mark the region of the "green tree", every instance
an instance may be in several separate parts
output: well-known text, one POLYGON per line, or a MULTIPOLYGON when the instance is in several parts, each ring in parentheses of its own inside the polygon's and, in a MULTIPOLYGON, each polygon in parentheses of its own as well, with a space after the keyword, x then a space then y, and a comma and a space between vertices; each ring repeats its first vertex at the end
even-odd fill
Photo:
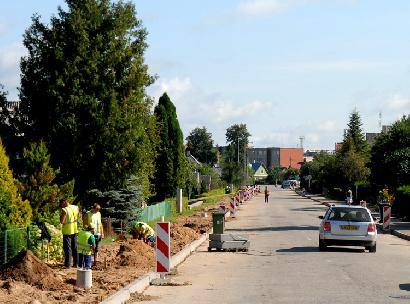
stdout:
POLYGON ((246 124, 235 124, 227 129, 226 134, 226 139, 228 146, 224 151, 223 159, 222 164, 222 179, 229 183, 233 183, 237 185, 241 184, 245 178, 247 168, 246 151, 247 146, 249 142, 250 133, 248 132, 246 124))
POLYGON ((24 227, 30 223, 32 215, 32 210, 28 201, 22 199, 18 192, 18 190, 13 178, 12 172, 9 167, 9 159, 7 156, 5 150, 0 140, 0 230, 2 230, 13 227, 24 227))
POLYGON ((207 128, 203 127, 201 128, 196 128, 191 131, 189 135, 186 139, 187 143, 186 148, 193 156, 201 162, 212 165, 217 162, 217 154, 216 150, 213 145, 212 134, 207 132, 207 128))
POLYGON ((375 187, 379 189, 386 185, 391 189, 395 191, 400 186, 410 185, 410 117, 408 116, 395 122, 388 132, 380 134, 376 139, 375 143, 372 147, 371 156, 371 180, 375 187))
POLYGON ((33 219, 35 222, 50 221, 54 214, 59 209, 59 200, 62 198, 73 198, 74 180, 64 184, 59 185, 55 182, 56 176, 60 173, 59 169, 53 169, 50 165, 50 156, 47 148, 44 142, 40 141, 39 143, 32 143, 28 149, 25 148, 23 152, 23 165, 25 172, 24 177, 21 178, 19 186, 22 197, 30 202, 33 212, 33 219))
POLYGON ((363 153, 368 151, 368 146, 365 140, 364 134, 362 130, 362 124, 360 116, 357 110, 354 110, 349 117, 348 127, 344 135, 344 138, 341 150, 341 153, 344 154, 352 150, 358 153, 363 153))
POLYGON ((176 188, 184 188, 185 178, 184 174, 186 173, 187 161, 184 153, 183 136, 177 117, 176 108, 166 93, 164 93, 160 98, 158 104, 155 108, 154 112, 157 120, 157 127, 159 131, 159 142, 155 164, 156 168, 153 183, 155 184, 156 198, 158 200, 162 200, 167 197, 174 196, 176 188))
POLYGON ((301 167, 300 171, 301 187, 306 189, 315 193, 322 193, 324 189, 332 189, 339 186, 340 174, 339 169, 337 165, 338 163, 336 155, 332 154, 328 154, 323 152, 317 154, 311 162, 306 163, 301 167), (309 184, 306 178, 309 174, 311 176, 310 189, 308 188, 309 184))
MULTIPOLYGON (((49 24, 42 23, 37 15, 32 18, 32 24, 27 30, 24 36, 24 44, 29 54, 21 60, 21 85, 20 94, 21 104, 18 115, 26 141, 36 141, 43 138, 51 152, 51 163, 61 168, 60 178, 65 181, 76 179, 76 189, 80 194, 89 189, 97 188, 102 190, 119 189, 126 186, 132 176, 146 187, 152 174, 155 143, 153 139, 153 117, 151 113, 152 100, 146 95, 146 87, 153 83, 154 79, 148 73, 148 67, 144 62, 144 54, 147 47, 146 40, 147 32, 137 17, 134 5, 128 2, 112 2, 108 0, 66 0, 68 9, 65 11, 60 7, 57 15, 52 17, 49 24)), ((142 189, 146 196, 148 189, 142 189)))
POLYGON ((368 168, 369 158, 369 147, 365 141, 365 140, 361 126, 362 126, 361 119, 359 113, 355 110, 349 116, 348 128, 345 133, 341 150, 336 154, 338 171, 341 173, 336 179, 335 183, 338 187, 343 188, 351 187, 358 182, 365 183, 367 180, 370 172, 368 168))

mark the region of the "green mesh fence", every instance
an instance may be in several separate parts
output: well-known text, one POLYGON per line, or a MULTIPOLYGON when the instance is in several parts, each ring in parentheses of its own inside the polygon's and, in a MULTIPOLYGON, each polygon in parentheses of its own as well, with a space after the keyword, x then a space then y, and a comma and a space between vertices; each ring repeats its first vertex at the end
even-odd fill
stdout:
POLYGON ((139 218, 140 221, 147 222, 152 221, 158 219, 162 216, 167 217, 171 216, 171 203, 169 202, 163 202, 155 205, 152 205, 145 208, 141 209, 141 212, 139 218))
POLYGON ((27 248, 29 244, 29 234, 27 228, 18 228, 14 229, 7 230, 0 232, 0 258, 1 264, 7 263, 10 259, 14 257, 18 252, 24 248, 27 248))

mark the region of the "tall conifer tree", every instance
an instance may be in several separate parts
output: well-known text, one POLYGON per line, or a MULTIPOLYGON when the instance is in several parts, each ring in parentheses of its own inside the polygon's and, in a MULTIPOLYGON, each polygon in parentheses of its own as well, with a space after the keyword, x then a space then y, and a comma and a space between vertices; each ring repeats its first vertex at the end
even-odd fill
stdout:
POLYGON ((184 175, 186 167, 186 160, 184 152, 183 135, 177 118, 176 109, 174 105, 171 101, 168 95, 165 92, 160 98, 158 104, 155 108, 155 114, 157 121, 157 126, 159 130, 159 142, 156 161, 155 163, 156 167, 154 181, 157 200, 162 200, 166 197, 174 196, 175 191, 177 187, 183 188, 184 184, 184 175))

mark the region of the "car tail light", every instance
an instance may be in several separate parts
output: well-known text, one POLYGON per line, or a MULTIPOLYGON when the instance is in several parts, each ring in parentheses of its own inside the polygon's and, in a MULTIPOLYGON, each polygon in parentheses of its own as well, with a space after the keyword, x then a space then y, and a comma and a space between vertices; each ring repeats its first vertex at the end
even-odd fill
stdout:
POLYGON ((326 221, 324 227, 324 231, 331 231, 331 225, 329 221, 326 221))
POLYGON ((375 232, 375 224, 374 223, 370 223, 368 226, 368 233, 375 232))

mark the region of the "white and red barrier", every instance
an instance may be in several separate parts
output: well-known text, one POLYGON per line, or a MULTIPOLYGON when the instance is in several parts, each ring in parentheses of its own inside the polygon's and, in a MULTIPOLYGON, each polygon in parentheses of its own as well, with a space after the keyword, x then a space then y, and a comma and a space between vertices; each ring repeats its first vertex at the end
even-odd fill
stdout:
POLYGON ((383 206, 383 230, 388 230, 390 229, 391 215, 391 206, 383 206))
POLYGON ((156 225, 156 272, 163 274, 170 272, 170 257, 171 259, 170 250, 170 222, 158 222, 156 225))

